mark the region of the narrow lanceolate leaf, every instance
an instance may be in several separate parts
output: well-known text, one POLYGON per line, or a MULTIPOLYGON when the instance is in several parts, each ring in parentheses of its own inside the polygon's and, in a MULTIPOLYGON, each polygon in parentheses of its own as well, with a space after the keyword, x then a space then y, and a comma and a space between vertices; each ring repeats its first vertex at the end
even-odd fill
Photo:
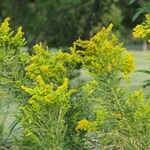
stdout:
POLYGON ((150 74, 150 70, 138 70, 138 72, 147 73, 145 74, 150 74))

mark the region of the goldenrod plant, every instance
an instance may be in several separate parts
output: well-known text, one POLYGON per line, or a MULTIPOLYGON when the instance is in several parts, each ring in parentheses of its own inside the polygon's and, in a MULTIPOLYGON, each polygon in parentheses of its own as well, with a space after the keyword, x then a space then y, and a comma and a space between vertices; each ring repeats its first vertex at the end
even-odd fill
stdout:
MULTIPOLYGON (((26 104, 20 107, 21 112, 22 110, 21 121, 22 125, 25 131, 24 136, 26 140, 30 140, 39 149, 52 149, 57 150, 70 147, 70 149, 74 148, 78 145, 79 148, 85 145, 79 143, 82 140, 79 133, 76 129, 77 121, 82 119, 82 114, 87 113, 83 116, 88 118, 87 111, 87 101, 82 101, 82 97, 79 93, 79 89, 77 87, 70 87, 71 79, 71 74, 76 66, 80 61, 79 57, 74 53, 69 54, 64 52, 60 51, 56 54, 51 53, 49 49, 43 49, 42 44, 38 44, 34 46, 35 55, 32 56, 29 62, 29 66, 26 67, 26 74, 28 78, 32 81, 32 85, 22 85, 21 87, 25 92, 29 94, 30 98, 28 99, 26 104), (76 143, 76 145, 73 144, 76 143), (77 140, 78 139, 78 144, 77 140)), ((85 133, 81 136, 83 137, 85 133)))
MULTIPOLYGON (((88 41, 77 40, 74 44, 74 50, 81 58, 83 68, 88 69, 89 73, 93 78, 87 85, 86 90, 87 95, 89 95, 88 99, 94 103, 95 105, 93 109, 96 113, 96 117, 92 124, 95 125, 95 133, 97 137, 99 142, 91 141, 91 136, 89 140, 91 149, 97 148, 100 149, 150 149, 150 142, 149 138, 150 132, 149 122, 150 116, 148 115, 149 109, 149 101, 144 98, 143 92, 138 90, 130 93, 128 85, 127 78, 134 70, 133 56, 124 48, 123 49, 123 44, 119 44, 116 36, 112 32, 112 24, 108 28, 104 28, 88 41)), ((85 131, 91 123, 87 123, 87 121, 80 122, 84 125, 77 126, 77 130, 81 126, 85 131), (84 124, 88 126, 85 129, 84 124)))
POLYGON ((19 95, 20 91, 20 84, 21 86, 22 82, 25 82, 25 71, 24 69, 26 64, 29 57, 28 53, 27 52, 22 50, 26 42, 23 36, 24 34, 21 27, 18 28, 16 32, 16 34, 11 28, 9 22, 10 18, 6 18, 2 24, 0 26, 0 83, 1 87, 6 88, 6 91, 14 91, 13 94, 17 93, 16 94, 15 97, 19 95))
POLYGON ((133 30, 133 35, 135 38, 139 38, 148 40, 150 43, 150 14, 146 14, 148 15, 145 15, 146 19, 144 23, 143 21, 143 23, 136 26, 133 30))
MULTIPOLYGON (((145 22, 142 23, 136 26, 133 30, 133 34, 134 38, 139 38, 144 39, 149 42, 150 42, 150 14, 146 14, 148 15, 145 15, 146 19, 145 22)), ((143 87, 146 88, 144 87, 150 86, 150 80, 145 80, 144 83, 143 87)), ((149 75, 150 73, 149 69, 144 69, 146 70, 141 70, 139 71, 145 73, 149 75)))
MULTIPOLYGON (((8 96, 14 95, 17 100, 19 107, 17 114, 19 121, 19 125, 21 129, 19 138, 13 138, 18 141, 15 145, 6 146, 6 148, 28 150, 73 150, 104 149, 121 149, 125 150, 150 149, 150 128, 149 124, 150 120, 150 106, 149 99, 145 98, 142 90, 130 91, 128 83, 129 76, 134 70, 133 55, 123 47, 123 43, 119 43, 117 38, 112 31, 112 24, 107 28, 103 28, 94 36, 87 40, 83 41, 80 39, 74 42, 68 54, 60 50, 56 53, 52 53, 48 47, 44 47, 41 43, 34 46, 34 53, 31 57, 23 48, 25 41, 21 27, 15 35, 9 25, 8 17, 0 26, 0 65, 0 69, 1 73, 0 80, 1 85, 0 90, 6 94, 5 90, 9 89, 8 96), (89 80, 81 83, 72 84, 72 75, 76 70, 78 64, 81 64, 81 69, 90 76, 89 80)), ((5 148, 5 144, 1 145, 5 148)))
POLYGON ((0 25, 0 149, 6 149, 12 147, 15 140, 14 136, 16 135, 17 137, 16 126, 18 121, 15 118, 16 114, 12 114, 14 113, 14 108, 17 106, 14 103, 20 100, 24 97, 21 93, 20 85, 26 81, 25 78, 25 72, 24 68, 26 64, 28 57, 28 53, 22 50, 22 49, 25 44, 25 40, 23 36, 22 28, 20 27, 18 28, 16 32, 14 32, 11 28, 9 23, 10 19, 6 18, 0 25))
POLYGON ((110 26, 106 29, 107 28, 102 28, 102 30, 100 31, 93 37, 88 41, 77 40, 74 44, 74 48, 77 54, 83 56, 83 60, 82 60, 84 68, 88 69, 91 75, 95 77, 95 76, 99 78, 107 78, 107 80, 111 76, 113 77, 117 75, 117 78, 120 74, 120 77, 126 76, 127 75, 134 70, 133 60, 133 56, 124 48, 122 47, 123 43, 119 44, 118 41, 117 37, 113 34, 111 33, 112 31, 112 24, 110 24, 110 26), (117 73, 120 72, 121 74, 117 73), (81 47, 81 51, 80 49, 81 47))

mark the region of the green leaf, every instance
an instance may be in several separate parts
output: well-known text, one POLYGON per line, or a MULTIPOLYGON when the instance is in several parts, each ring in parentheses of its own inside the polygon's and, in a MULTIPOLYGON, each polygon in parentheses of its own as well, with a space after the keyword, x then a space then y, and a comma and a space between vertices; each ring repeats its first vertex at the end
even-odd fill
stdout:
POLYGON ((145 74, 150 74, 150 70, 138 70, 138 72, 147 73, 145 74))
POLYGON ((136 0, 129 0, 129 5, 133 4, 136 0))
POLYGON ((133 17, 133 19, 131 20, 135 21, 139 16, 143 14, 150 13, 150 3, 145 3, 141 8, 137 9, 137 11, 133 17))

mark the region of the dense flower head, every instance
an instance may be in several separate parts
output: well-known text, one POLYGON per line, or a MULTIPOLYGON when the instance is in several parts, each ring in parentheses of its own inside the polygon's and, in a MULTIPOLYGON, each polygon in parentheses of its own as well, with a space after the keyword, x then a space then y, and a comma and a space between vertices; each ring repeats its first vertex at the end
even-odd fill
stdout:
POLYGON ((9 25, 10 18, 6 18, 2 24, 1 23, 0 33, 2 34, 3 32, 3 35, 6 34, 4 35, 9 34, 10 30, 11 32, 10 23, 9 25))
POLYGON ((35 80, 35 79, 38 75, 42 75, 44 81, 48 82, 55 81, 59 82, 63 81, 61 80, 66 73, 66 70, 64 66, 61 62, 57 61, 56 56, 51 54, 51 53, 48 49, 44 49, 42 46, 42 44, 38 44, 34 46, 35 54, 36 55, 32 56, 30 65, 26 68, 27 74, 27 76, 31 79, 35 80), (56 72, 60 72, 58 74, 54 73, 56 72))
POLYGON ((14 42, 14 46, 17 46, 15 47, 20 46, 24 46, 26 42, 25 43, 25 38, 23 38, 24 34, 23 30, 22 32, 22 27, 19 27, 15 36, 14 37, 13 36, 11 40, 12 42, 13 44, 14 42))
POLYGON ((133 36, 136 38, 142 38, 143 39, 148 38, 149 41, 150 37, 150 14, 145 15, 146 17, 146 21, 143 23, 136 26, 133 30, 133 36))
POLYGON ((92 122, 87 120, 88 119, 84 119, 80 120, 77 124, 76 129, 78 131, 86 131, 87 132, 92 130, 93 124, 92 122))
POLYGON ((10 27, 10 22, 9 24, 10 18, 6 18, 2 24, 0 26, 0 46, 6 46, 10 48, 10 47, 12 48, 16 47, 15 48, 24 46, 26 42, 25 43, 24 33, 22 31, 22 27, 20 27, 17 29, 17 33, 15 35, 14 33, 10 27))
POLYGON ((107 28, 103 28, 93 37, 89 40, 83 41, 80 39, 75 42, 73 48, 77 55, 81 57, 82 59, 83 66, 88 69, 89 69, 90 74, 92 74, 92 76, 102 77, 106 76, 105 77, 109 74, 115 74, 119 72, 124 73, 122 74, 127 74, 131 73, 134 69, 133 59, 132 54, 131 56, 124 47, 122 47, 123 43, 119 44, 119 43, 116 36, 112 33, 112 24, 109 24, 111 25, 107 28))
POLYGON ((126 53, 125 58, 124 56, 124 60, 122 66, 122 72, 123 70, 124 74, 127 74, 133 71, 134 70, 134 66, 133 61, 134 59, 132 54, 130 53, 126 53))
POLYGON ((38 75, 36 78, 36 84, 38 84, 34 87, 31 87, 21 86, 22 89, 31 96, 29 100, 29 104, 31 104, 33 108, 40 108, 40 105, 44 105, 56 103, 60 105, 58 106, 61 106, 63 102, 63 105, 65 105, 69 102, 69 98, 71 95, 73 91, 74 90, 68 90, 68 79, 65 78, 63 84, 57 87, 59 88, 55 89, 54 87, 54 85, 53 83, 49 84, 46 84, 43 79, 42 76, 38 75))
POLYGON ((76 56, 72 54, 66 53, 62 53, 64 52, 60 51, 56 54, 52 54, 50 50, 47 48, 48 49, 43 48, 42 44, 40 43, 41 44, 36 44, 34 47, 35 55, 32 56, 31 59, 30 65, 26 68, 27 73, 26 73, 29 78, 33 80, 35 80, 36 76, 41 75, 42 75, 44 81, 47 82, 57 82, 58 84, 62 83, 62 79, 65 77, 67 77, 70 72, 71 68, 72 68, 76 65, 77 61, 76 56))

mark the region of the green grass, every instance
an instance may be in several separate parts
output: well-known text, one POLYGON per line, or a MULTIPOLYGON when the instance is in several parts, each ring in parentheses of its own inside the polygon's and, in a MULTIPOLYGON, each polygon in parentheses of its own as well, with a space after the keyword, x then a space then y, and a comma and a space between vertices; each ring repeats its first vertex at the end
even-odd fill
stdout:
MULTIPOLYGON (((150 75, 148 75, 144 73, 138 72, 138 70, 146 69, 150 68, 150 60, 147 59, 150 59, 150 51, 131 51, 133 54, 135 58, 134 59, 136 68, 135 66, 135 72, 132 74, 131 79, 131 89, 137 89, 142 88, 143 84, 144 84, 143 81, 149 79, 150 79, 150 75)), ((144 90, 147 95, 150 89, 149 87, 148 87, 144 89, 144 90)))

